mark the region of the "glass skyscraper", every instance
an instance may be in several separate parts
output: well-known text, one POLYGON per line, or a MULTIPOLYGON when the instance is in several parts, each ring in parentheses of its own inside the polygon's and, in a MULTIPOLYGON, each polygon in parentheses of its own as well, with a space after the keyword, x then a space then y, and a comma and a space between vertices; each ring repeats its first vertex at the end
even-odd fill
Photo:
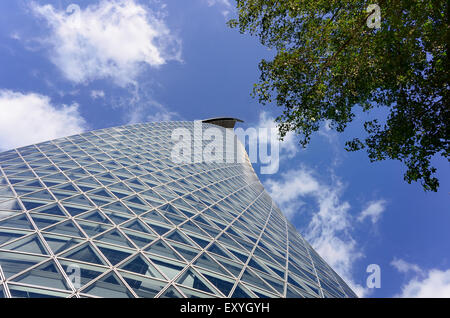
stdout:
MULTIPOLYGON (((356 297, 351 289, 321 258, 286 219, 261 184, 249 161, 229 163, 175 163, 171 156, 174 144, 172 133, 175 128, 194 129, 194 122, 162 122, 131 125, 99 130, 28 146, 0 153, 0 297, 356 297)), ((203 123, 203 128, 212 127, 227 131, 212 122, 203 123)), ((192 143, 192 151, 199 147, 192 143)))

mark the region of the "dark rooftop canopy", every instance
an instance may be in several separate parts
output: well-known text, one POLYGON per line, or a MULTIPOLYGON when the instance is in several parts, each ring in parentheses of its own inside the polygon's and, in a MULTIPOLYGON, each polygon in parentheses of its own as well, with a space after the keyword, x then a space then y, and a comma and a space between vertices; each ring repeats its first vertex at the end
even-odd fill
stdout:
POLYGON ((214 118, 203 120, 201 121, 204 123, 208 123, 213 124, 226 128, 234 128, 236 122, 244 122, 241 120, 236 118, 224 117, 217 117, 219 118, 214 118))

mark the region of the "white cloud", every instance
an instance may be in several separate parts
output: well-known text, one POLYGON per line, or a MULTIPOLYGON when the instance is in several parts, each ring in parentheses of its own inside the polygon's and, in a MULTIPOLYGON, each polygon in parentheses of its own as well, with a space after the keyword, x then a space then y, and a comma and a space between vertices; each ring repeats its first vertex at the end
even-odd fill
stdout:
POLYGON ((409 282, 402 286, 402 291, 394 297, 419 298, 450 298, 450 269, 445 270, 433 269, 426 271, 422 270, 418 265, 408 263, 400 259, 394 259, 391 263, 400 273, 415 272, 416 274, 409 282))
POLYGON ((181 41, 169 29, 163 20, 162 12, 154 12, 132 0, 103 0, 95 5, 90 5, 83 9, 73 4, 68 7, 66 12, 56 9, 51 5, 40 5, 35 3, 31 5, 33 12, 47 21, 51 29, 51 33, 47 40, 51 47, 51 60, 62 72, 67 79, 76 83, 85 83, 98 79, 111 78, 120 86, 135 84, 136 79, 145 64, 156 68, 172 60, 181 61, 181 41))
POLYGON ((358 221, 363 222, 366 218, 370 218, 371 222, 374 224, 379 220, 382 214, 385 210, 386 205, 387 201, 380 199, 382 200, 373 201, 369 202, 367 206, 360 214, 358 218, 358 221))
MULTIPOLYGON (((328 263, 353 289, 360 296, 364 296, 368 290, 355 283, 352 277, 353 263, 363 255, 358 249, 355 241, 350 233, 352 217, 349 213, 351 206, 347 201, 341 202, 340 197, 344 187, 341 182, 334 180, 332 184, 321 183, 314 175, 314 171, 301 167, 300 169, 287 171, 278 179, 269 179, 264 183, 265 187, 289 219, 297 213, 301 213, 300 207, 304 204, 304 200, 313 200, 316 205, 304 231, 305 237, 314 248, 328 263)), ((307 213, 303 213, 301 217, 308 217, 307 213)))
POLYGON ((49 97, 33 93, 26 94, 7 90, 0 90, 0 148, 5 150, 66 136, 83 132, 86 128, 86 124, 84 120, 78 112, 78 104, 66 105, 59 107, 52 105, 49 97))
POLYGON ((422 271, 418 265, 409 263, 401 259, 394 258, 391 262, 391 265, 397 269, 400 273, 404 273, 413 272, 420 274, 422 273, 422 271))
POLYGON ((206 0, 208 6, 210 7, 215 6, 219 6, 222 8, 221 11, 222 14, 226 19, 230 13, 231 8, 232 10, 232 4, 231 6, 230 0, 206 0))
POLYGON ((129 124, 133 124, 141 122, 153 122, 170 121, 176 119, 180 115, 177 113, 169 110, 163 105, 155 101, 150 99, 146 99, 145 101, 141 101, 141 96, 137 95, 134 98, 132 103, 134 106, 127 115, 127 120, 129 124))
POLYGON ((105 96, 105 92, 102 90, 92 90, 90 95, 93 99, 104 98, 105 96))
MULTIPOLYGON (((281 142, 280 140, 280 160, 293 158, 301 147, 298 142, 295 133, 289 131, 281 142)), ((277 131, 279 130, 274 118, 267 112, 263 111, 259 115, 259 120, 255 128, 260 132, 264 132, 260 129, 273 129, 277 131)), ((275 135, 271 135, 272 139, 278 139, 279 137, 278 133, 275 135)), ((260 142, 261 144, 261 138, 259 138, 260 142)))

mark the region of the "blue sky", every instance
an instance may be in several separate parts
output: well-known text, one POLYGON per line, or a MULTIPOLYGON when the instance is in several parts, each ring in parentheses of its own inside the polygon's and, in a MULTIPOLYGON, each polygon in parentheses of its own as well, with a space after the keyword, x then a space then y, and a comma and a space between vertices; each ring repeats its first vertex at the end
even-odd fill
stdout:
MULTIPOLYGON (((18 1, 0 1, 0 149, 4 150, 84 131, 131 123, 159 120, 193 120, 221 116, 232 116, 245 120, 241 127, 274 127, 273 119, 281 112, 274 105, 260 106, 250 95, 253 84, 259 80, 258 62, 263 58, 269 58, 275 53, 260 45, 256 39, 227 27, 225 22, 234 15, 233 0, 147 1, 130 0, 98 1, 77 1, 79 7, 73 6, 71 1, 18 1)), ((324 128, 314 136, 306 149, 299 148, 297 136, 290 134, 281 145, 280 169, 276 174, 259 175, 266 188, 296 227, 341 276, 363 297, 416 297, 431 296, 450 297, 450 211, 449 206, 450 170, 448 162, 440 158, 434 159, 441 185, 438 193, 425 193, 419 184, 408 184, 403 181, 404 167, 399 162, 389 161, 370 163, 365 153, 347 153, 342 149, 346 140, 362 133, 362 120, 356 120, 343 135, 324 128), (381 270, 381 288, 366 288, 367 269, 368 264, 378 264, 381 270)), ((259 174, 259 165, 255 164, 255 171, 259 174)))

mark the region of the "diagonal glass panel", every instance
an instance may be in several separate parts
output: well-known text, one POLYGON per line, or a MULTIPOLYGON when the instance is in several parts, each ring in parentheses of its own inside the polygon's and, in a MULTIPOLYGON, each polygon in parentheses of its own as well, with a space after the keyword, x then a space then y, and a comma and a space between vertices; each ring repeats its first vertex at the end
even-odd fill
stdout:
POLYGON ((7 249, 7 250, 23 252, 30 253, 46 255, 48 255, 48 252, 39 238, 38 235, 32 235, 15 241, 9 244, 2 246, 2 249, 7 249))
POLYGON ((106 210, 102 210, 103 213, 113 221, 113 223, 118 225, 128 220, 134 216, 131 215, 125 215, 120 213, 108 211, 106 210))
POLYGON ((32 218, 36 226, 41 230, 45 228, 55 224, 63 220, 63 218, 55 216, 39 214, 37 213, 29 213, 32 218))
POLYGON ((141 219, 142 218, 146 219, 151 222, 153 221, 156 221, 161 223, 170 224, 170 222, 166 219, 158 212, 155 210, 153 210, 149 212, 141 215, 141 219))
POLYGON ((133 249, 134 245, 131 242, 127 241, 129 240, 123 236, 117 229, 113 229, 113 230, 107 232, 95 238, 95 240, 107 243, 118 245, 126 247, 132 247, 133 249))
POLYGON ((41 213, 52 215, 62 216, 66 216, 66 215, 58 204, 51 204, 43 207, 40 207, 32 212, 41 213))
POLYGON ((225 274, 223 275, 228 275, 228 274, 225 269, 214 260, 211 256, 207 255, 207 253, 203 253, 193 264, 200 267, 211 270, 215 272, 225 274))
POLYGON ((193 245, 192 241, 179 231, 177 230, 174 231, 170 233, 165 236, 166 239, 174 241, 185 244, 189 246, 193 246, 193 245))
POLYGON ((46 290, 41 288, 29 286, 25 286, 17 285, 9 282, 8 286, 10 293, 13 298, 66 298, 71 294, 52 290, 46 290))
POLYGON ((199 275, 194 269, 190 268, 187 271, 176 280, 176 283, 192 288, 213 294, 217 294, 215 290, 210 283, 199 275))
POLYGON ((136 231, 144 233, 154 234, 143 222, 138 219, 135 219, 125 224, 121 225, 121 228, 127 228, 136 231))
POLYGON ((221 291, 225 298, 226 297, 227 297, 231 291, 235 283, 235 280, 230 279, 224 276, 219 275, 215 273, 210 272, 203 270, 199 270, 204 277, 213 285, 221 291))
POLYGON ((0 246, 10 241, 15 239, 26 235, 30 233, 29 231, 18 230, 14 229, 0 229, 0 246))
POLYGON ((46 257, 34 255, 25 254, 14 252, 6 252, 0 251, 0 265, 5 276, 7 280, 12 276, 21 272, 42 261, 46 259, 46 257))
POLYGON ((86 207, 89 209, 93 207, 94 206, 84 195, 80 194, 70 198, 68 198, 62 201, 62 203, 63 205, 68 204, 78 206, 82 205, 80 206, 86 207))
POLYGON ((134 215, 124 204, 119 201, 118 201, 111 203, 102 207, 102 210, 106 210, 123 213, 126 214, 134 215))
MULTIPOLYGON (((1 202, 0 203, 0 210, 17 211, 21 211, 22 209, 20 205, 18 200, 14 199, 12 200, 8 200, 1 202)), ((24 204, 26 207, 25 203, 24 201, 24 204)))
POLYGON ((93 237, 108 230, 112 228, 112 226, 107 226, 109 225, 95 223, 84 221, 77 221, 78 224, 89 237, 93 237))
POLYGON ((238 284, 235 289, 232 295, 231 294, 231 298, 254 298, 254 296, 252 296, 251 292, 249 292, 247 288, 245 288, 242 284, 238 284))
POLYGON ((74 238, 56 235, 52 234, 48 234, 44 233, 43 236, 45 240, 50 247, 54 254, 58 254, 73 247, 81 242, 82 242, 82 240, 74 238))
POLYGON ((151 277, 162 279, 164 279, 162 275, 158 272, 156 268, 148 262, 142 254, 139 254, 127 261, 122 265, 118 268, 125 270, 133 272, 139 274, 151 277))
POLYGON ((188 261, 192 261, 198 254, 202 251, 193 247, 189 247, 178 243, 170 242, 169 245, 173 248, 179 253, 188 261))
POLYGON ((119 271, 121 275, 127 283, 139 297, 144 298, 154 298, 167 284, 167 282, 161 281, 154 279, 133 274, 123 272, 119 271))
POLYGON ((158 240, 158 241, 154 243, 143 251, 147 252, 166 257, 178 260, 182 260, 177 254, 176 252, 169 247, 169 245, 162 240, 158 240))
POLYGON ((32 230, 34 229, 31 223, 25 213, 20 214, 6 219, 0 220, 0 227, 5 227, 21 229, 25 229, 32 230))
POLYGON ((136 232, 132 230, 122 229, 128 238, 129 239, 135 243, 139 248, 142 248, 148 245, 152 242, 158 238, 156 236, 140 232, 136 232))
POLYGON ((154 256, 149 256, 150 260, 156 265, 159 270, 163 273, 170 279, 172 279, 181 272, 185 265, 179 262, 173 261, 174 260, 169 260, 154 256))
POLYGON ((14 278, 12 281, 31 285, 40 286, 52 287, 53 288, 65 290, 71 290, 66 280, 60 272, 57 267, 54 261, 49 261, 32 269, 14 278))
POLYGON ((97 246, 102 253, 110 262, 113 266, 114 266, 122 261, 131 255, 134 252, 131 250, 122 248, 117 246, 113 246, 104 244, 97 244, 97 246))
POLYGON ((48 201, 42 201, 25 199, 21 199, 21 200, 23 204, 27 210, 31 210, 35 208, 40 207, 49 203, 48 201))
POLYGON ((45 231, 50 233, 57 234, 61 234, 71 236, 84 238, 84 236, 79 229, 75 226, 73 222, 69 220, 66 221, 61 223, 59 223, 51 227, 47 228, 46 229, 45 231))
POLYGON ((87 213, 77 216, 77 219, 81 219, 83 220, 95 222, 110 225, 112 224, 100 211, 96 209, 87 213))
POLYGON ((81 292, 101 297, 110 298, 135 298, 132 294, 125 286, 114 272, 105 275, 100 278, 93 283, 81 290, 81 292))
POLYGON ((46 190, 43 190, 35 192, 22 196, 21 198, 26 200, 29 199, 45 200, 50 201, 54 201, 54 199, 52 195, 46 190))
POLYGON ((103 267, 71 261, 63 260, 59 260, 59 262, 63 268, 66 273, 72 273, 74 268, 79 269, 79 286, 73 286, 79 289, 98 277, 107 271, 107 269, 103 267))
POLYGON ((99 265, 106 265, 106 264, 102 259, 101 257, 89 243, 86 243, 71 250, 65 253, 61 254, 61 257, 80 261, 99 265))
POLYGON ((174 286, 170 286, 165 292, 158 297, 160 298, 183 298, 183 297, 174 286))

